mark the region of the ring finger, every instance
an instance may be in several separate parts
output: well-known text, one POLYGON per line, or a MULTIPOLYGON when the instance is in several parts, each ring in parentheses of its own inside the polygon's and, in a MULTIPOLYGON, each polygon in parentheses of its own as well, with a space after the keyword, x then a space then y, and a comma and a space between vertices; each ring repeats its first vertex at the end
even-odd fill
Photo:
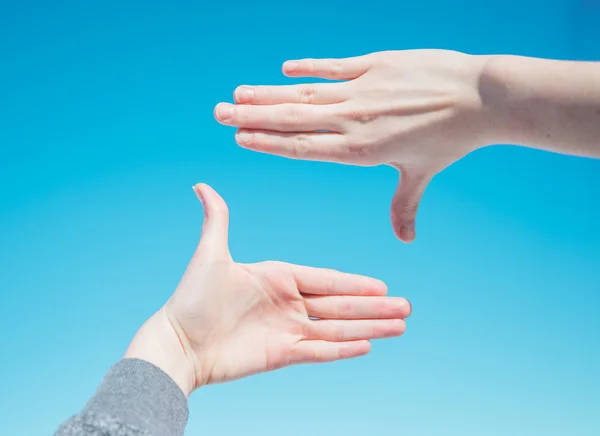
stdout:
POLYGON ((366 297, 362 296, 327 296, 305 295, 304 299, 307 312, 310 317, 325 319, 392 319, 396 318, 403 319, 409 317, 412 309, 410 303, 407 299, 399 297, 371 296, 366 297))
POLYGON ((399 336, 403 334, 406 328, 405 320, 397 319, 376 320, 317 320, 311 321, 308 330, 309 339, 317 339, 334 342, 341 342, 359 340, 365 340, 387 338, 399 336))
POLYGON ((322 132, 295 133, 249 130, 243 129, 238 131, 235 136, 235 140, 241 147, 260 152, 272 154, 291 158, 320 161, 339 161, 344 159, 344 153, 346 141, 344 136, 338 133, 322 132))

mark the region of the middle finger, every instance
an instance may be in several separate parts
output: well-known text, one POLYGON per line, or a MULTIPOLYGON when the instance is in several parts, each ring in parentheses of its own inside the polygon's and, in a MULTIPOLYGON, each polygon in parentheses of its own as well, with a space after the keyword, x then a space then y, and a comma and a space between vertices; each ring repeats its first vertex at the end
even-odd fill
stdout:
POLYGON ((344 319, 348 320, 355 319, 403 319, 409 317, 412 309, 410 303, 407 299, 399 297, 375 296, 320 296, 304 295, 306 309, 309 316, 322 319, 344 319))
POLYGON ((220 102, 215 109, 215 117, 221 124, 251 129, 258 129, 285 132, 302 132, 323 131, 340 132, 341 119, 334 111, 334 105, 285 104, 264 106, 240 105, 234 105, 220 102))
POLYGON ((340 103, 348 99, 347 82, 340 83, 312 84, 269 86, 250 86, 246 85, 238 87, 234 93, 235 102, 239 104, 268 105, 291 103, 313 104, 318 105, 340 103))

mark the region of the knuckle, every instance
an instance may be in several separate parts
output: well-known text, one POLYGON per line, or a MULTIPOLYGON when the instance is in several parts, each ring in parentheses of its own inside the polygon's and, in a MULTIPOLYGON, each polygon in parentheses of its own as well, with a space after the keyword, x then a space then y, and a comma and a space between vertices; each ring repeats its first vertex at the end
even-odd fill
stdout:
POLYGON ((377 159, 376 147, 367 140, 361 140, 355 137, 351 137, 346 141, 341 150, 341 154, 344 154, 348 158, 354 161, 359 162, 364 165, 376 165, 379 163, 377 159))
POLYGON ((342 63, 338 60, 334 60, 330 62, 329 69, 332 77, 341 77, 343 73, 343 68, 342 63))
POLYGON ((345 333, 343 328, 337 327, 336 327, 332 329, 332 338, 336 341, 340 342, 344 341, 345 337, 345 333))
POLYGON ((415 215, 417 211, 418 206, 417 204, 413 202, 408 202, 410 203, 406 203, 401 206, 401 212, 408 217, 411 217, 415 215))
POLYGON ((353 109, 355 110, 351 110, 348 114, 348 118, 352 121, 364 124, 369 122, 372 121, 373 117, 370 112, 364 109, 353 109))
POLYGON ((282 122, 284 126, 292 128, 298 125, 300 120, 300 115, 297 109, 293 108, 288 108, 284 113, 282 118, 282 122))
POLYGON ((316 97, 316 88, 313 86, 302 86, 299 91, 300 95, 300 102, 304 104, 311 104, 315 101, 316 97))
POLYGON ((311 140, 309 136, 305 135, 296 135, 292 147, 292 154, 295 156, 302 156, 308 153, 310 149, 311 144, 311 140))
POLYGON ((348 153, 354 156, 359 157, 366 157, 370 152, 370 147, 361 142, 359 143, 351 142, 347 144, 347 149, 348 153))
POLYGON ((327 294, 335 294, 336 290, 336 284, 333 271, 327 269, 326 273, 326 277, 324 287, 324 292, 327 294))

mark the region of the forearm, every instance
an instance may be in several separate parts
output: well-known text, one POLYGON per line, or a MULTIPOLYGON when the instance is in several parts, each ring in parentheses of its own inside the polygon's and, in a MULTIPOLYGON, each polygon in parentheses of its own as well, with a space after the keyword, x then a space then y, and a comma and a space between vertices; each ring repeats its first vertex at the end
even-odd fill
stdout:
POLYGON ((488 61, 480 79, 480 91, 487 116, 492 143, 506 143, 531 147, 568 154, 593 157, 600 157, 600 63, 561 61, 530 58, 515 56, 491 56, 488 61))
POLYGON ((188 417, 187 398, 175 382, 162 370, 148 362, 138 359, 124 359, 112 367, 106 375, 97 391, 87 404, 82 412, 64 423, 54 436, 88 435, 93 436, 149 436, 154 435, 177 436, 183 435, 188 417))

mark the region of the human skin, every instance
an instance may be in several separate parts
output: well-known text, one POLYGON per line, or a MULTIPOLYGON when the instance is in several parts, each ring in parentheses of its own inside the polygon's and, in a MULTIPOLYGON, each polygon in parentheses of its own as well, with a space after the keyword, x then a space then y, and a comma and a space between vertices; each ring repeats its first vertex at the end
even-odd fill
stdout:
POLYGON ((221 124, 238 127, 236 142, 244 148, 291 158, 333 162, 365 166, 389 165, 399 170, 401 177, 391 204, 391 220, 395 235, 404 242, 411 242, 416 237, 415 222, 420 199, 432 178, 451 164, 477 149, 494 144, 512 144, 579 156, 600 157, 600 63, 549 60, 506 55, 475 56, 448 50, 409 50, 379 52, 357 57, 341 59, 305 59, 285 62, 282 71, 289 77, 316 77, 337 82, 278 86, 240 86, 234 92, 235 104, 219 103, 215 109, 215 117, 221 124))
POLYGON ((370 340, 399 336, 406 330, 405 320, 411 313, 411 304, 404 298, 386 296, 388 287, 382 282, 372 278, 329 270, 276 262, 245 264, 233 262, 228 246, 228 208, 223 199, 208 185, 198 184, 193 188, 204 207, 205 218, 200 242, 176 290, 168 302, 141 327, 128 348, 125 357, 143 359, 159 367, 173 379, 187 396, 195 389, 210 383, 219 383, 296 364, 326 362, 362 356, 370 351, 370 340))

